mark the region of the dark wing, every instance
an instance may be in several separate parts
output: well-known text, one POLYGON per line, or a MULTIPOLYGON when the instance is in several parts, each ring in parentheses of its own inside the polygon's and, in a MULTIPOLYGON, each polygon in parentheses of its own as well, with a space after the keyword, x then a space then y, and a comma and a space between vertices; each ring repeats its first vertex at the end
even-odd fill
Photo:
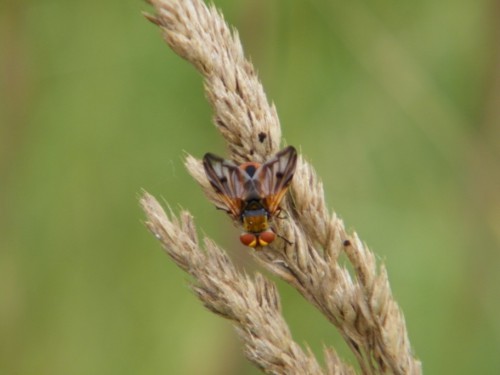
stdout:
POLYGON ((211 153, 206 153, 203 159, 203 165, 208 179, 211 185, 224 204, 225 204, 229 212, 235 219, 239 218, 244 204, 245 192, 244 185, 249 178, 246 173, 233 163, 232 162, 221 158, 211 153))
POLYGON ((295 171, 297 159, 297 152, 293 146, 289 146, 279 152, 273 157, 261 165, 257 170, 252 178, 256 191, 263 199, 267 209, 272 216, 275 213, 291 182, 295 171))

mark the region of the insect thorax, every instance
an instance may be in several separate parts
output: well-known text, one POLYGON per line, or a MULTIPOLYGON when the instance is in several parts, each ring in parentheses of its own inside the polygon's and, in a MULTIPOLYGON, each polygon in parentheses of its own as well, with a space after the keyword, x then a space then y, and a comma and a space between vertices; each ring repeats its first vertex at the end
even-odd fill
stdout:
POLYGON ((245 206, 242 213, 241 218, 244 229, 249 232, 254 233, 261 233, 269 228, 268 217, 269 215, 266 209, 263 207, 261 202, 257 200, 250 200, 245 206))

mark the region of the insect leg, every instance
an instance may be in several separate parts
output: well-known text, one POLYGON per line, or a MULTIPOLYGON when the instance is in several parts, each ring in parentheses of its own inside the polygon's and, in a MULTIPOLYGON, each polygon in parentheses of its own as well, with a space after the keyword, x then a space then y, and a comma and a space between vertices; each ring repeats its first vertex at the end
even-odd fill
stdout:
POLYGON ((293 245, 293 242, 292 242, 286 238, 275 231, 275 234, 284 241, 290 246, 293 245))
POLYGON ((284 211, 283 211, 281 207, 278 207, 274 215, 277 218, 281 220, 283 220, 288 218, 288 214, 284 211))
POLYGON ((230 210, 225 207, 219 206, 215 206, 217 210, 221 210, 227 213, 228 214, 232 214, 232 212, 230 210))

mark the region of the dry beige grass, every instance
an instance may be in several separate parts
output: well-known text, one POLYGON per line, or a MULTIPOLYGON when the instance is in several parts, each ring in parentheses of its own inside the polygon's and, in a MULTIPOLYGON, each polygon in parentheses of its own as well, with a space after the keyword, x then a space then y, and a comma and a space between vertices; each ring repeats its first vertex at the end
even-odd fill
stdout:
MULTIPOLYGON (((323 186, 310 164, 299 158, 288 201, 282 203, 287 218, 275 220, 276 231, 289 240, 291 244, 278 240, 263 250, 253 253, 260 264, 292 285, 336 327, 357 358, 362 374, 421 374, 421 364, 412 354, 403 316, 392 295, 384 265, 377 266, 374 255, 354 233, 347 233, 343 223, 334 213, 330 213, 324 200, 323 186), (340 253, 345 253, 354 271, 352 275, 337 261, 340 253)), ((308 349, 306 354, 293 340, 280 312, 279 298, 274 285, 258 274, 254 279, 237 272, 229 259, 211 240, 204 238, 204 251, 198 243, 191 216, 182 212, 180 219, 167 215, 153 197, 146 193, 140 201, 148 217, 147 226, 158 238, 171 258, 195 279, 194 289, 198 296, 210 310, 235 322, 238 332, 244 341, 247 357, 265 372, 273 374, 336 374, 353 373, 352 368, 340 360, 333 349, 326 349, 326 372, 321 368, 308 349)), ((236 31, 229 29, 221 14, 199 0, 150 0, 156 13, 146 17, 159 26, 167 43, 178 54, 194 65, 203 76, 207 96, 214 110, 214 122, 227 142, 230 157, 237 162, 253 160, 262 162, 279 149, 281 138, 280 124, 274 106, 270 105, 251 64, 246 60, 236 31)), ((186 160, 187 167, 212 202, 220 204, 208 182, 200 161, 189 155, 186 160)))

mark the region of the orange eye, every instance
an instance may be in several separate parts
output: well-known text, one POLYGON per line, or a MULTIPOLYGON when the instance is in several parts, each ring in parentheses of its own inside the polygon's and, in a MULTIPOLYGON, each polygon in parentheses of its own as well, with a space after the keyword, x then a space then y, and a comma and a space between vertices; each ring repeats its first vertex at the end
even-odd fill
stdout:
POLYGON ((243 245, 251 247, 256 247, 257 243, 257 238, 254 234, 248 233, 242 233, 240 237, 240 241, 241 241, 243 245))
POLYGON ((272 242, 273 242, 276 236, 274 232, 270 230, 269 230, 261 233, 260 232, 259 239, 259 245, 262 246, 266 246, 272 242))

